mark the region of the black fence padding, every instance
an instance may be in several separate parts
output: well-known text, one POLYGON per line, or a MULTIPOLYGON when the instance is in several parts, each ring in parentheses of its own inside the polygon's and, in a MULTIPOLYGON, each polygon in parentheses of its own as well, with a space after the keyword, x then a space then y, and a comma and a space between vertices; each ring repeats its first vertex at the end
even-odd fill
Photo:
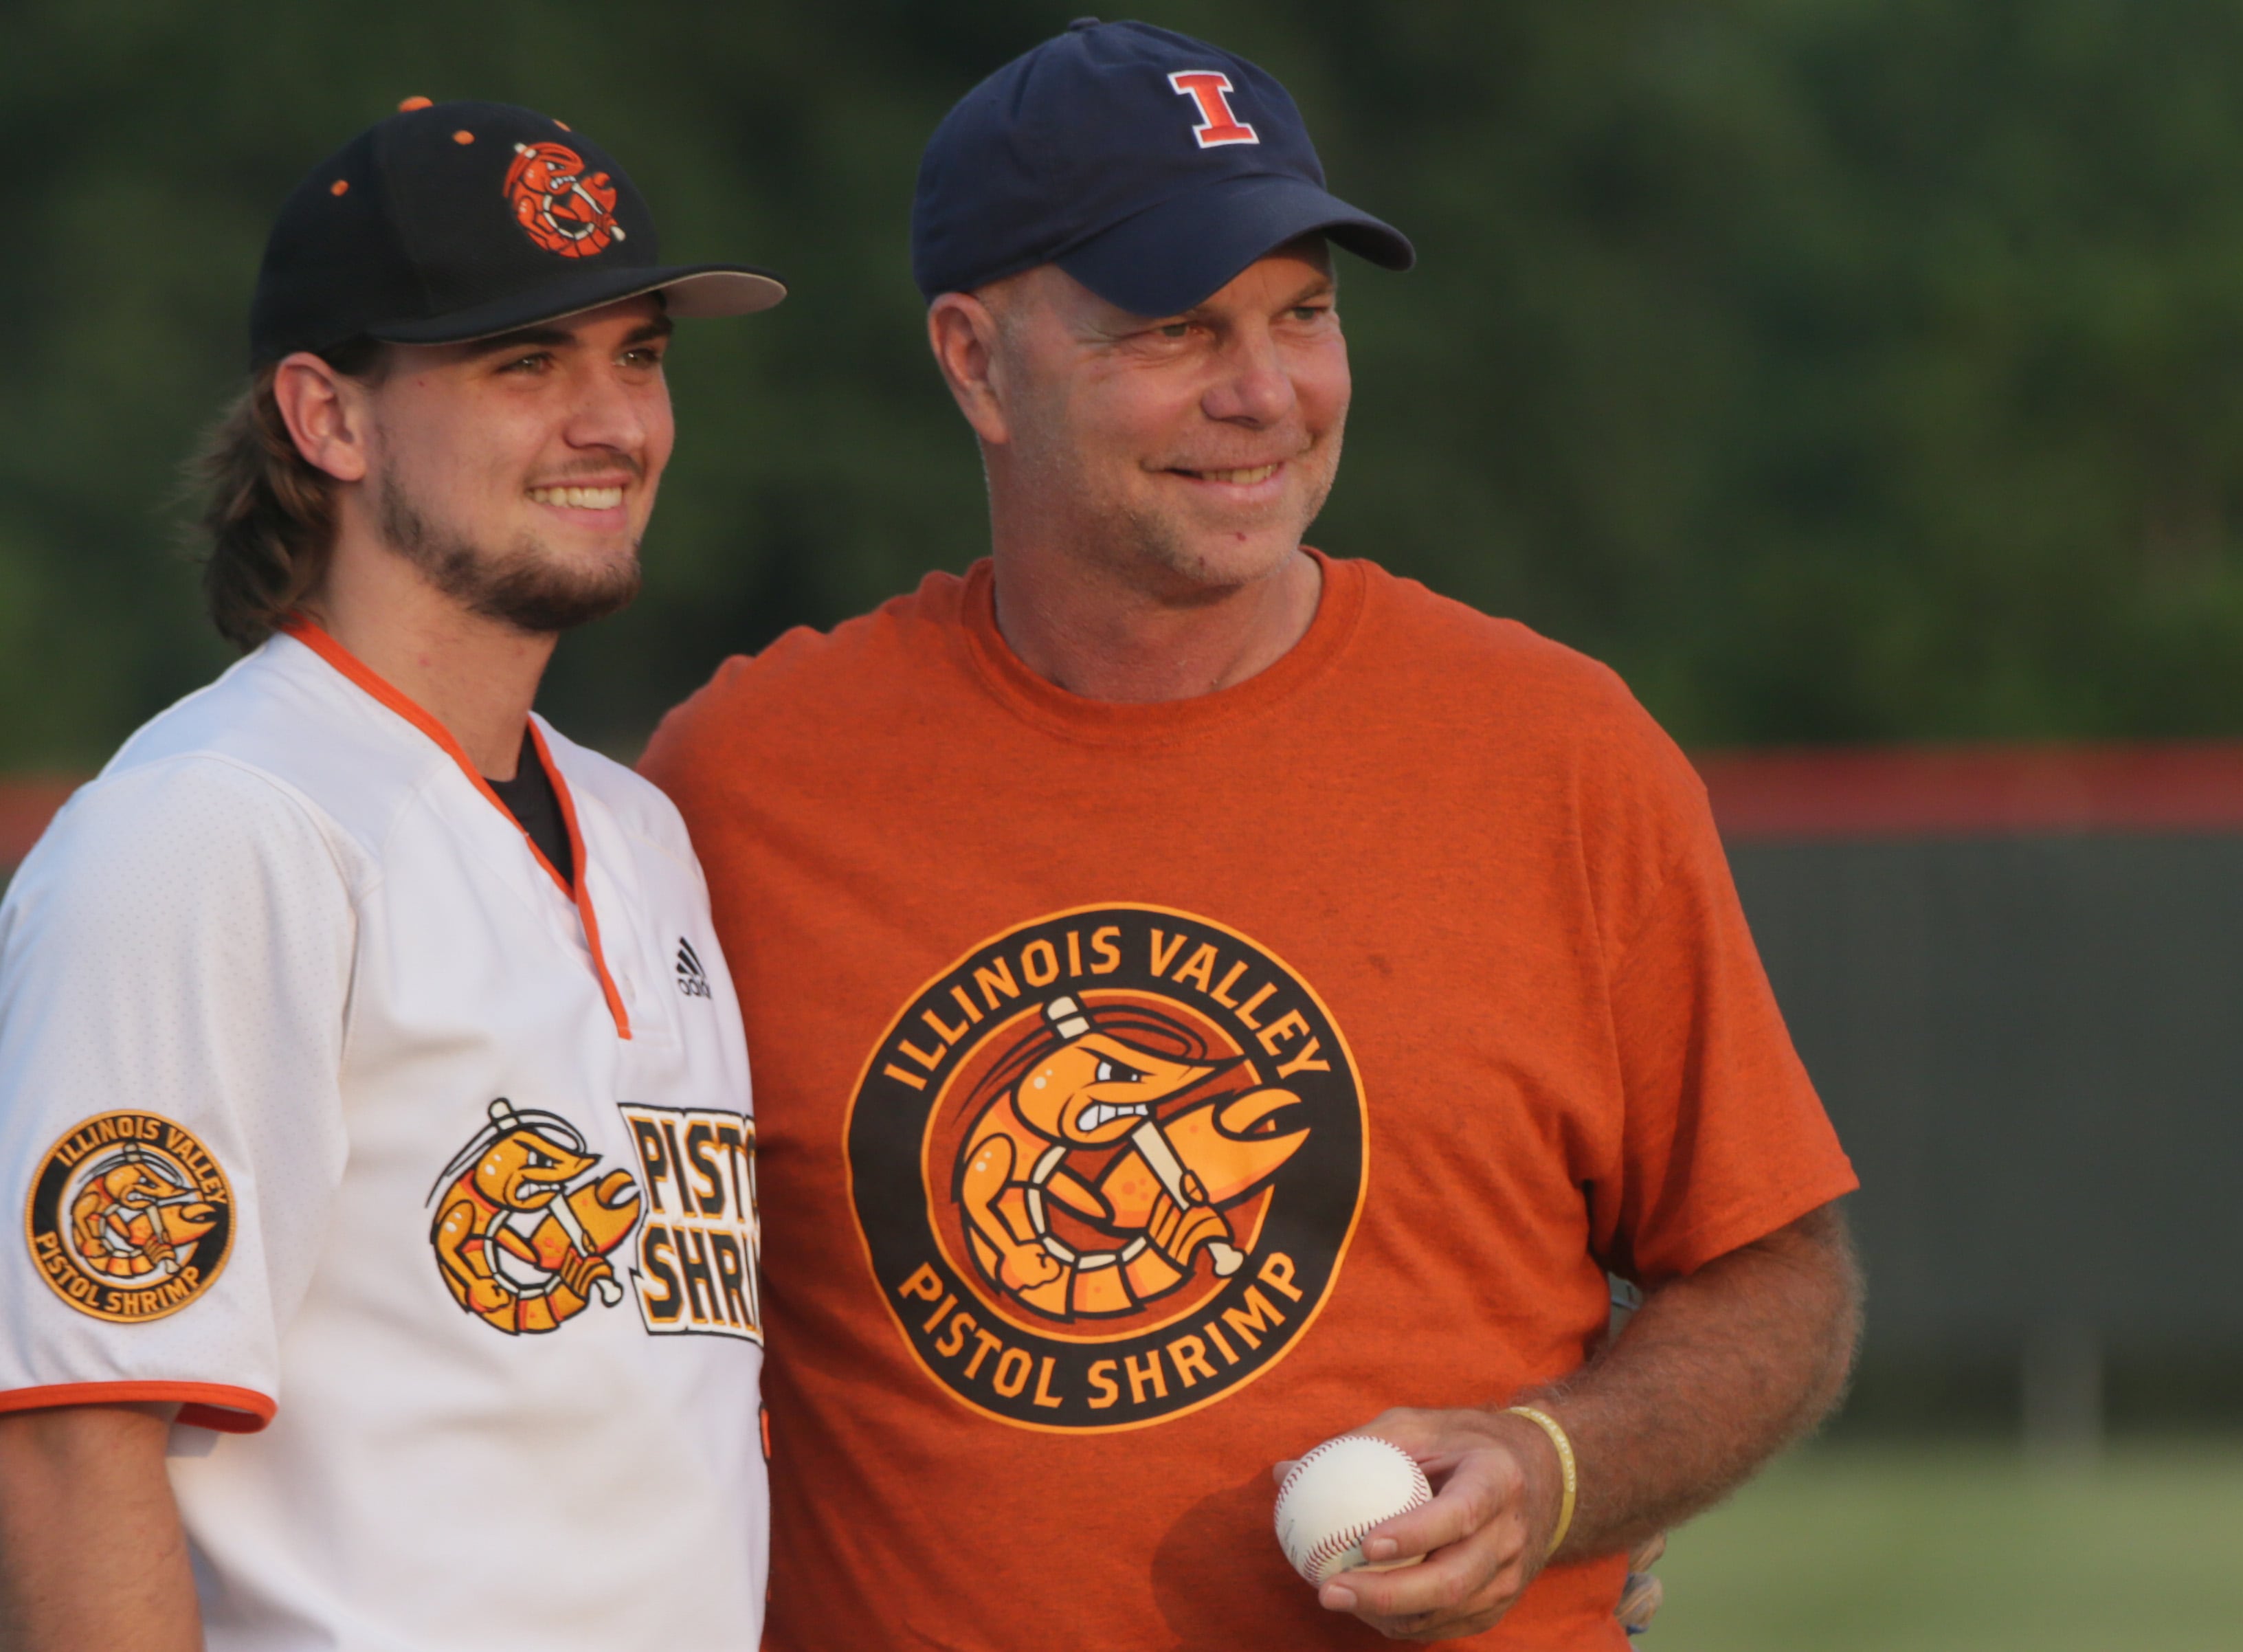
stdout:
POLYGON ((1740 892, 1792 1033, 1863 1181, 1852 1208, 1870 1278, 1869 1358, 2002 1357, 2051 1326, 2085 1326, 2115 1359, 2137 1350, 2225 1359, 2243 1355, 2243 836, 2132 835, 1992 839, 1743 843, 1731 848, 1740 892))

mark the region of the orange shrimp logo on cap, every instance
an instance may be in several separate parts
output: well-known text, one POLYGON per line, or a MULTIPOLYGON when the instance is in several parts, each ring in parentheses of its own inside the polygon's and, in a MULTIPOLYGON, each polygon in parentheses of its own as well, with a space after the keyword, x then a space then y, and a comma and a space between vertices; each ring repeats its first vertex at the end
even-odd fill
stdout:
POLYGON ((618 192, 610 174, 603 172, 586 174, 585 164, 579 153, 560 143, 516 144, 515 155, 505 176, 504 191, 516 220, 538 247, 567 258, 593 257, 626 236, 613 215, 618 192))

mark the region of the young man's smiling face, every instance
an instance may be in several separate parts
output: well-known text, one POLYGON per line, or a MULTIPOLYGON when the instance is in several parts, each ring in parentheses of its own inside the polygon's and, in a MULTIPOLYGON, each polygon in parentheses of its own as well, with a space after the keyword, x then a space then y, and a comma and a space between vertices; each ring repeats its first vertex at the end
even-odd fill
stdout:
POLYGON ((475 611, 532 633, 558 631, 622 608, 639 588, 638 548, 674 442, 674 423, 662 363, 671 327, 658 300, 646 295, 487 340, 451 346, 389 346, 381 373, 366 390, 372 428, 366 485, 382 540, 440 588, 475 611))
POLYGON ((1257 261, 1197 307, 1174 317, 1142 318, 1108 303, 1053 265, 1030 271, 987 293, 1000 327, 994 365, 1008 437, 992 465, 993 486, 1019 493, 1022 505, 1087 552, 1194 587, 1229 587, 1267 576, 1292 556, 1330 491, 1336 473, 1351 385, 1328 253, 1320 237, 1310 236, 1257 261))

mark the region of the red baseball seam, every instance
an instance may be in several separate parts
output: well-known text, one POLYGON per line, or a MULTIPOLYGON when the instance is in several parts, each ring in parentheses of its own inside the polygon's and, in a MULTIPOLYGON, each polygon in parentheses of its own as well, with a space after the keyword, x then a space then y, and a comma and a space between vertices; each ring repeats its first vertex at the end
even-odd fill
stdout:
POLYGON ((1318 1585, 1324 1580, 1326 1564, 1355 1546, 1377 1521, 1363 1521, 1329 1536, 1312 1549, 1308 1558, 1308 1574, 1310 1581, 1318 1585))
MULTIPOLYGON (((1322 1585, 1324 1564, 1358 1542, 1364 1534, 1392 1515, 1361 1522, 1325 1537, 1309 1552, 1304 1575, 1312 1584, 1322 1585)), ((1377 1437, 1343 1435, 1326 1440, 1297 1460, 1279 1488, 1278 1517, 1282 1521, 1283 1507, 1303 1470, 1346 1441, 1377 1437)), ((1409 1500, 1393 1514, 1406 1513, 1431 1500, 1431 1490, 1420 1466, 1412 1459, 1409 1460, 1415 1483, 1409 1500)))

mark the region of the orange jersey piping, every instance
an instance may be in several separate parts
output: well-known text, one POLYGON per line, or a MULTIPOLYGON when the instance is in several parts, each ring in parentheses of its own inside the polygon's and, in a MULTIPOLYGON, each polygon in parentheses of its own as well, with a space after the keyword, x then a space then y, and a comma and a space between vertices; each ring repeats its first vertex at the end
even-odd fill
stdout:
POLYGON ((557 765, 552 761, 542 732, 533 719, 529 727, 535 749, 554 787, 568 834, 576 881, 571 893, 577 907, 603 994, 621 1038, 631 1037, 627 1011, 605 965, 597 919, 587 882, 588 858, 572 795, 557 765))
POLYGON ((179 1402, 179 1422, 226 1433, 249 1433, 261 1431, 275 1415, 275 1402, 257 1392, 226 1385, 155 1380, 87 1382, 46 1386, 0 1392, 0 1413, 88 1405, 179 1402))
POLYGON ((340 674, 381 704, 411 724, 448 754, 478 792, 518 831, 537 865, 576 906, 601 991, 622 1039, 631 1038, 629 1017, 604 960, 596 913, 586 885, 587 859, 571 793, 534 721, 529 727, 535 751, 552 783, 569 834, 576 878, 574 885, 563 878, 501 799, 448 730, 418 705, 359 659, 313 620, 293 614, 279 629, 310 649, 340 674))

